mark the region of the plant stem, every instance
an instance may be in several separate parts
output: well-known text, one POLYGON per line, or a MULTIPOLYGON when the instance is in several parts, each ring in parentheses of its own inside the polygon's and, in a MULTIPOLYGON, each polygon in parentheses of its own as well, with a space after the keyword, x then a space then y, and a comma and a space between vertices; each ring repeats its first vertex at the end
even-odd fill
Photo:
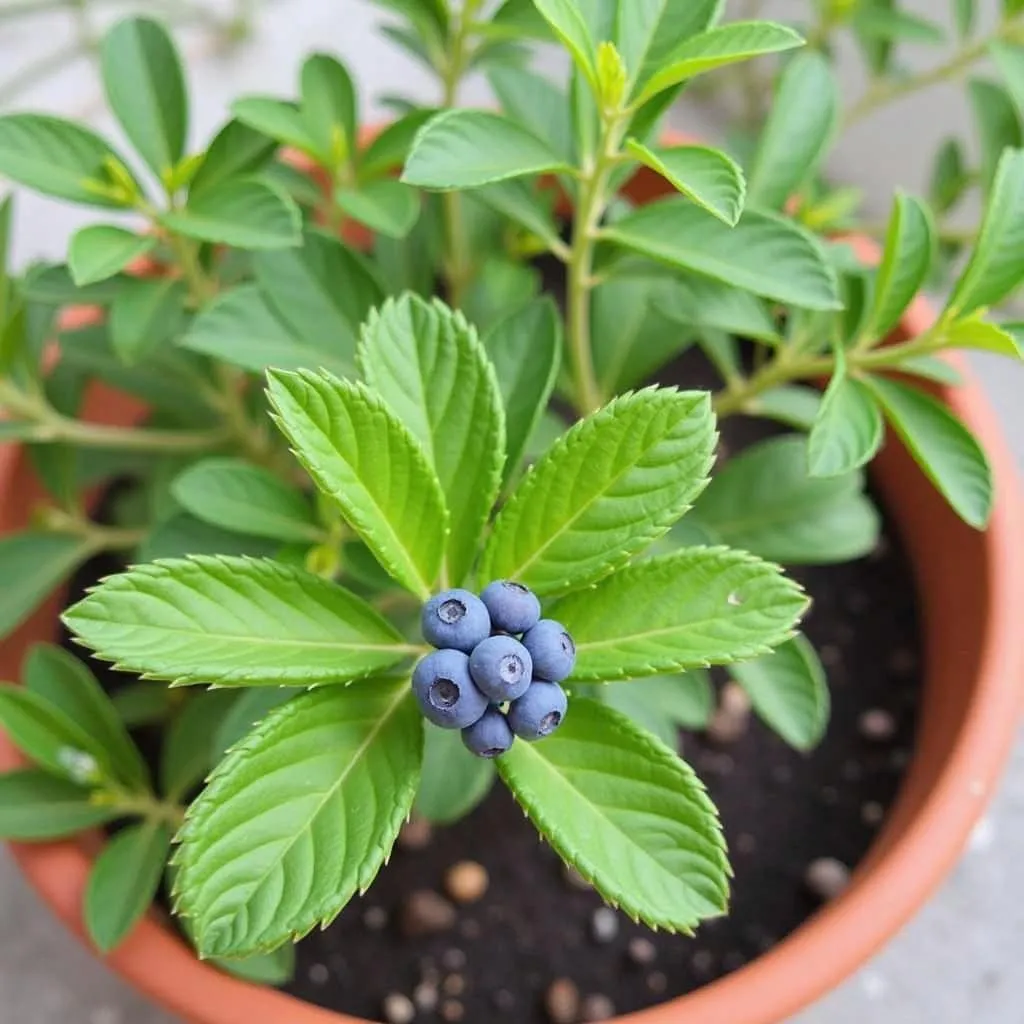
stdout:
POLYGON ((100 790, 95 797, 95 801, 101 805, 113 807, 120 815, 141 817, 152 822, 162 822, 177 830, 185 821, 185 808, 176 802, 161 800, 149 791, 130 791, 118 788, 100 790))

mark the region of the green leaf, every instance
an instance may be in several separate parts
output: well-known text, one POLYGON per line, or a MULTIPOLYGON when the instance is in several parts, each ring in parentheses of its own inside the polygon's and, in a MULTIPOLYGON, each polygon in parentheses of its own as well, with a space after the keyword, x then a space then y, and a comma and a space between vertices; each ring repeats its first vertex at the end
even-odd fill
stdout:
POLYGON ((798 430, 810 430, 819 410, 822 396, 815 388, 784 385, 764 392, 751 402, 748 407, 748 413, 777 421, 798 430))
POLYGON ((714 69, 761 55, 786 51, 803 45, 804 41, 800 35, 788 27, 768 21, 730 22, 685 40, 666 53, 638 95, 637 102, 642 103, 668 88, 714 69))
POLYGON ((416 815, 436 824, 448 824, 459 820, 475 808, 490 791, 495 775, 494 762, 473 755, 466 748, 458 731, 436 728, 426 723, 423 767, 414 810, 416 815))
MULTIPOLYGON (((695 275, 676 275, 663 282, 653 298, 659 312, 673 321, 697 329, 716 329, 741 337, 755 339, 778 345, 780 339, 776 323, 763 301, 747 292, 695 275)), ((678 343, 673 349, 679 350, 678 343)))
POLYGON ((859 380, 848 375, 842 349, 837 347, 835 369, 820 406, 808 439, 809 474, 814 477, 837 477, 857 469, 869 462, 880 449, 884 436, 884 426, 880 409, 866 386, 859 380))
POLYGON ((502 399, 494 372, 476 332, 461 314, 452 311, 437 299, 430 303, 412 294, 389 300, 371 315, 363 330, 359 352, 359 364, 367 384, 385 402, 421 446, 440 483, 451 526, 446 551, 448 575, 453 582, 462 582, 474 562, 479 539, 499 491, 505 459, 505 430, 502 399))
POLYGON ((245 689, 239 693, 225 713, 220 718, 213 735, 211 749, 212 761, 215 765, 260 722, 273 710, 303 691, 295 687, 245 689))
POLYGON ((504 465, 506 481, 517 470, 525 455, 529 442, 548 403, 560 368, 562 344, 561 319, 551 299, 547 297, 530 302, 494 325, 484 338, 484 346, 495 371, 505 414, 507 458, 504 465))
POLYGON ((905 373, 918 376, 924 379, 951 386, 960 386, 964 381, 961 373, 947 361, 939 356, 925 356, 907 357, 898 363, 893 368, 905 373))
POLYGON ((24 683, 28 691, 47 702, 82 729, 103 750, 116 777, 130 787, 147 786, 149 774, 145 762, 128 733, 114 706, 88 667, 78 658, 52 644, 38 644, 31 648, 23 668, 24 683))
POLYGON ((479 268, 465 296, 462 311, 468 320, 482 333, 488 331, 505 316, 537 298, 541 289, 541 276, 538 269, 521 260, 502 256, 493 256, 485 259, 479 268))
POLYGON ((211 690, 192 694, 164 731, 160 762, 160 790, 168 800, 180 801, 191 793, 206 777, 215 764, 215 738, 222 724, 233 708, 236 698, 268 691, 258 690, 243 690, 240 695, 228 690, 211 690))
POLYGON ((390 124, 377 134, 358 158, 358 168, 359 180, 363 182, 381 177, 401 167, 407 158, 414 139, 420 128, 437 113, 437 109, 428 107, 414 110, 390 124))
POLYGON ((128 683, 111 696, 111 702, 119 719, 126 728, 134 729, 147 725, 159 724, 166 720, 172 711, 176 695, 169 687, 151 682, 128 683))
POLYGON ((976 317, 971 317, 953 322, 942 334, 943 346, 953 349, 960 348, 984 350, 1019 360, 1024 352, 1024 338, 1014 324, 998 325, 976 317))
POLYGON ((817 239, 783 217, 747 210, 732 229, 682 197, 655 201, 602 230, 604 238, 651 258, 787 304, 822 310, 839 309, 836 278, 817 239))
POLYGON ((296 955, 294 945, 288 943, 275 950, 242 959, 214 958, 212 962, 228 974, 256 984, 275 987, 282 986, 294 979, 296 955))
POLYGON ((755 660, 734 665, 729 671, 747 692, 756 713, 791 746, 802 751, 810 751, 822 740, 828 724, 830 701, 825 672, 814 649, 802 634, 798 634, 771 653, 755 660))
POLYGON ((991 81, 980 79, 970 79, 967 84, 968 97, 971 103, 980 143, 981 155, 981 179, 984 187, 990 186, 1004 151, 1008 148, 1020 148, 1024 140, 1019 113, 1011 97, 1003 87, 991 81))
POLYGON ((187 512, 204 521, 227 530, 282 541, 317 542, 322 536, 307 498, 268 470, 237 459, 223 457, 205 459, 189 467, 175 479, 171 489, 174 498, 187 512))
POLYGON ((178 163, 184 152, 188 127, 188 102, 182 66, 171 38, 158 22, 144 17, 131 17, 117 22, 105 35, 100 47, 100 67, 108 103, 135 149, 158 177, 163 177, 178 163))
POLYGON ((169 558, 178 558, 194 555, 248 555, 254 557, 271 557, 281 545, 265 539, 227 531, 204 522, 183 511, 176 511, 155 526, 137 551, 137 561, 148 562, 169 558))
POLYGON ((112 191, 115 183, 111 176, 111 166, 115 165, 125 174, 123 162, 106 141, 86 128, 57 117, 32 114, 11 114, 0 117, 0 174, 43 194, 87 205, 118 208, 130 205, 128 197, 112 191))
POLYGON ((118 814, 110 807, 91 803, 89 790, 68 781, 37 769, 27 769, 0 774, 0 838, 16 841, 39 841, 61 838, 108 822, 118 814))
POLYGON ((729 226, 736 224, 742 211, 746 187, 741 169, 731 158, 719 150, 701 146, 688 145, 666 148, 650 149, 633 138, 626 142, 626 152, 667 179, 675 188, 692 201, 729 226))
POLYGON ((802 436, 786 436, 757 443, 729 461, 714 477, 691 514, 720 541, 750 551, 759 556, 787 564, 830 564, 853 560, 874 550, 880 527, 878 514, 863 492, 864 480, 860 472, 830 478, 810 477, 806 441, 802 436))
POLYGON ((299 245, 301 241, 301 218, 299 209, 292 199, 276 186, 254 179, 233 179, 221 184, 206 188, 190 196, 188 203, 181 211, 161 214, 161 223, 168 229, 199 240, 230 245, 239 248, 255 250, 279 249, 299 245))
POLYGON ((30 531, 8 534, 0 539, 0 579, 4 580, 0 592, 0 637, 6 636, 25 620, 47 596, 69 576, 75 568, 94 553, 94 549, 81 538, 72 535, 30 531))
POLYGON ((307 132, 330 167, 338 167, 357 145, 357 101, 355 87, 346 68, 332 56, 315 52, 304 60, 300 75, 301 113, 307 132))
POLYGON ((181 911, 187 915, 203 956, 240 956, 268 950, 332 920, 353 895, 366 890, 382 864, 413 804, 422 760, 422 719, 409 695, 408 682, 388 683, 374 680, 343 690, 320 689, 298 697, 272 712, 219 766, 206 789, 191 807, 181 835, 176 890, 181 911), (284 884, 284 879, 303 879, 302 885, 284 884))
POLYGON ((976 0, 953 0, 953 13, 958 35, 962 40, 970 37, 973 32, 976 16, 976 0))
POLYGON ((415 190, 397 181, 382 180, 365 184, 356 189, 341 187, 334 191, 334 201, 338 208, 350 217, 377 232, 396 238, 404 238, 413 227, 420 211, 419 195, 415 190))
POLYGON ((1008 93, 1016 108, 1019 117, 1024 118, 1024 46, 1001 41, 997 41, 989 45, 989 51, 1002 77, 1008 93))
POLYGON ((210 144, 202 161, 191 182, 189 189, 190 197, 222 185, 232 179, 249 176, 258 173, 269 163, 277 148, 275 141, 238 120, 231 120, 219 131, 210 144))
POLYGON ((91 225, 78 230, 71 238, 68 253, 68 263, 75 285, 82 286, 107 279, 118 273, 134 260, 152 250, 158 242, 155 235, 140 235, 113 225, 91 225))
POLYGON ((1010 150, 1002 156, 989 195, 978 239, 969 262, 957 282, 943 314, 949 318, 962 317, 984 306, 993 306, 1015 289, 1024 277, 1024 262, 1019 257, 1024 248, 1024 150, 1010 150))
POLYGON ((297 103, 261 96, 250 96, 237 99, 231 104, 231 112, 237 120, 264 135, 312 155, 317 155, 317 144, 310 134, 297 103))
POLYGON ((422 127, 416 137, 401 179, 405 183, 416 186, 444 190, 473 188, 507 179, 548 172, 569 170, 564 160, 544 142, 514 122, 496 114, 460 109, 450 109, 438 114, 422 127))
POLYGON ((165 277, 127 281, 115 297, 110 310, 109 333, 112 348, 126 364, 135 363, 177 336, 185 324, 186 287, 181 280, 165 277))
POLYGON ((571 119, 568 100, 563 90, 531 68, 496 67, 488 70, 488 80, 497 97, 506 116, 542 140, 564 160, 571 160, 573 156, 571 119))
POLYGON ((517 223, 543 241, 548 249, 557 249, 562 243, 558 225, 553 217, 549 202, 528 182, 511 180, 486 186, 474 192, 474 196, 490 207, 517 223))
POLYGON ((992 472, 986 456, 976 438, 937 399, 894 381, 879 377, 869 377, 866 382, 884 408, 888 420, 924 472, 961 518, 975 529, 983 529, 991 514, 993 499, 992 472))
POLYGON ((796 56, 786 67, 778 83, 767 122, 760 138, 749 179, 749 203, 763 208, 782 209, 788 200, 816 175, 826 155, 835 130, 840 105, 838 85, 830 63, 823 53, 808 51, 796 56))
POLYGON ((970 180, 961 145, 958 140, 952 138, 944 140, 937 153, 933 166, 928 195, 930 205, 940 214, 945 213, 955 205, 966 189, 970 180))
POLYGON ((585 76, 596 91, 598 87, 595 63, 595 44, 589 27, 577 0, 534 0, 534 5, 556 36, 568 51, 574 63, 585 76))
POLYGON ((147 676, 180 683, 211 683, 226 686, 331 683, 346 682, 389 667, 417 649, 404 644, 400 635, 364 601, 332 582, 275 561, 233 557, 198 556, 187 560, 164 559, 108 578, 62 616, 66 624, 83 643, 120 668, 147 676))
POLYGON ((92 867, 84 899, 84 922, 91 940, 101 952, 108 953, 119 945, 130 933, 154 900, 170 849, 171 831, 166 824, 145 822, 124 828, 109 840, 92 867))
POLYGON ((609 573, 659 538, 682 515, 705 486, 713 458, 715 439, 714 422, 707 394, 654 388, 621 396, 596 413, 577 423, 535 464, 498 515, 482 559, 481 579, 517 579, 541 594, 553 594, 586 585, 609 573))
POLYGON ((598 890, 605 901, 651 926, 671 931, 691 932, 702 919, 722 914, 727 906, 729 872, 721 830, 713 804, 690 767, 660 742, 619 713, 595 701, 574 700, 559 731, 540 744, 517 743, 498 763, 498 771, 543 837, 598 890))
POLYGON ((658 676, 634 681, 627 685, 608 685, 601 688, 600 697, 604 703, 633 719, 636 724, 649 731, 673 750, 679 747, 679 729, 704 729, 714 709, 714 696, 708 675, 705 671, 696 670, 682 675, 658 676))
POLYGON ((945 31, 935 23, 894 7, 877 6, 862 6, 854 12, 851 22, 859 34, 871 39, 897 42, 901 41, 934 44, 943 44, 946 40, 945 31))
POLYGON ((63 305, 68 303, 105 305, 110 303, 126 278, 120 275, 103 281, 80 287, 75 284, 67 265, 57 264, 35 263, 28 268, 22 281, 20 290, 23 298, 29 301, 49 305, 63 305))

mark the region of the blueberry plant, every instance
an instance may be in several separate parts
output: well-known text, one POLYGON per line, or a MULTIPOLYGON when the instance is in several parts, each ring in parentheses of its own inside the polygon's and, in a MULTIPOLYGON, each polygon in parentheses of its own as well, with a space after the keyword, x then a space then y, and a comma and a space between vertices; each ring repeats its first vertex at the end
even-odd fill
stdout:
MULTIPOLYGON (((435 106, 392 99, 397 118, 375 134, 360 125, 358 91, 341 62, 316 53, 302 64, 297 100, 247 95, 206 145, 191 147, 184 73, 166 31, 148 18, 117 22, 102 44, 106 97, 131 150, 130 159, 90 128, 44 114, 0 116, 0 175, 58 199, 103 210, 103 220, 74 232, 65 263, 38 263, 0 280, 0 438, 21 444, 44 490, 26 529, 0 538, 0 630, 11 633, 51 591, 92 558, 114 556, 116 569, 62 615, 74 639, 116 670, 104 689, 84 662, 49 644, 31 649, 19 684, 0 687, 0 724, 33 765, 0 777, 0 835, 42 841, 102 823, 119 825, 93 867, 84 909, 88 931, 104 951, 123 940, 166 878, 182 928, 202 955, 243 976, 273 982, 287 977, 290 942, 331 919, 373 880, 410 813, 447 823, 469 812, 500 779, 549 843, 611 903, 652 926, 685 931, 726 910, 729 868, 714 806, 678 751, 678 730, 705 724, 714 698, 706 668, 726 664, 766 724, 800 750, 817 744, 828 723, 828 692, 818 655, 797 628, 808 600, 776 564, 829 564, 864 556, 876 545, 880 521, 864 480, 888 423, 958 515, 980 529, 992 510, 992 476, 980 445, 929 389, 954 372, 938 355, 949 348, 986 348, 1017 360, 1021 327, 987 317, 1024 279, 1024 151, 1008 147, 996 160, 981 228, 937 318, 919 334, 892 333, 936 264, 934 219, 923 201, 897 195, 877 267, 786 203, 804 194, 831 136, 836 91, 829 69, 791 28, 766 21, 722 22, 719 0, 379 0, 396 19, 386 31, 438 74, 435 106), (660 141, 663 116, 690 81, 765 54, 778 63, 780 108, 744 160, 694 142, 660 141), (731 458, 713 477, 718 421, 736 414, 767 417, 790 429, 731 458), (650 383, 687 348, 698 347, 721 379, 713 392, 650 383), (462 77, 484 68, 500 102, 490 111, 457 106, 462 77), (532 48, 556 44, 572 65, 564 86, 530 68, 532 48), (664 178, 664 198, 635 206, 629 184, 639 172, 664 178), (112 389, 137 399, 133 425, 105 417, 112 389), (142 758, 133 734, 144 727, 161 738, 155 765, 142 758)), ((11 201, 0 207, 0 254, 6 247, 11 201)))

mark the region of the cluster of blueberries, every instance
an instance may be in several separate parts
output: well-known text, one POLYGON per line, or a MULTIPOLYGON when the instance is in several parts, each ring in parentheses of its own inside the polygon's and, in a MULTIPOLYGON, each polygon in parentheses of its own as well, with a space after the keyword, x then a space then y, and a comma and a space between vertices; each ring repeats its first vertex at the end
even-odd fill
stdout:
POLYGON ((516 736, 531 741, 541 739, 558 728, 566 712, 567 698, 559 683, 570 675, 575 661, 575 644, 565 628, 555 620, 541 619, 540 601, 526 586, 501 579, 489 584, 478 597, 465 589, 450 589, 431 598, 422 609, 422 630, 425 640, 437 649, 419 661, 412 678, 413 690, 426 719, 443 728, 460 729, 465 746, 479 757, 494 758, 508 751, 516 736))

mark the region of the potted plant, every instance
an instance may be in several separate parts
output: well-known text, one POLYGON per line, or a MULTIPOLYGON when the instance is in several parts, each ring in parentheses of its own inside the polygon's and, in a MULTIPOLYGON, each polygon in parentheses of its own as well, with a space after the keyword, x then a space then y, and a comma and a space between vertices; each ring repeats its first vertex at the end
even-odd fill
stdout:
POLYGON ((391 5, 405 18, 392 33, 442 72, 442 107, 407 110, 368 141, 360 131, 355 87, 340 62, 318 53, 303 64, 298 102, 247 96, 205 150, 188 152, 185 81, 171 40, 147 18, 118 22, 102 44, 105 91, 134 152, 130 162, 88 128, 36 114, 0 117, 0 173, 54 197, 103 208, 108 220, 75 233, 65 263, 3 278, 0 400, 4 409, 0 620, 7 685, 0 692, 6 774, 0 777, 0 830, 43 895, 132 981, 193 1021, 336 1021, 359 1015, 596 1019, 648 1005, 649 1020, 776 1021, 835 983, 902 923, 951 865, 1003 762, 1018 708, 1010 616, 1021 591, 1018 495, 997 435, 976 393, 951 387, 947 350, 982 347, 1017 359, 1019 328, 987 316, 1023 278, 1024 152, 1010 148, 997 160, 978 238, 937 316, 914 299, 933 266, 933 221, 923 202, 898 195, 881 253, 812 231, 842 228, 813 177, 830 138, 836 94, 825 62, 793 56, 747 175, 721 149, 658 139, 658 121, 682 86, 708 70, 801 46, 797 32, 770 22, 717 25, 718 2, 618 5, 616 19, 575 0, 510 0, 493 13, 429 0, 391 5), (768 891, 755 865, 768 864, 785 909, 729 925, 730 866, 717 809, 678 748, 680 726, 689 757, 723 799, 740 900, 768 891), (525 39, 556 39, 574 65, 567 93, 522 67, 525 39), (454 107, 462 74, 489 65, 503 113, 454 107), (833 779, 849 785, 857 828, 837 838, 779 823, 824 820, 843 797, 833 779), (804 759, 826 733, 830 700, 823 660, 833 671, 838 715, 818 760, 804 759), (776 562, 798 568, 817 606, 803 635, 808 595, 776 562), (93 661, 56 646, 58 618, 93 661), (918 686, 916 612, 922 613, 926 686, 918 686), (712 472, 719 428, 735 453, 712 472), (737 795, 753 793, 765 812, 756 824, 737 795), (363 900, 411 815, 394 862, 363 900), (563 875, 535 833, 572 869, 563 875), (424 822, 450 826, 428 843, 424 822))

